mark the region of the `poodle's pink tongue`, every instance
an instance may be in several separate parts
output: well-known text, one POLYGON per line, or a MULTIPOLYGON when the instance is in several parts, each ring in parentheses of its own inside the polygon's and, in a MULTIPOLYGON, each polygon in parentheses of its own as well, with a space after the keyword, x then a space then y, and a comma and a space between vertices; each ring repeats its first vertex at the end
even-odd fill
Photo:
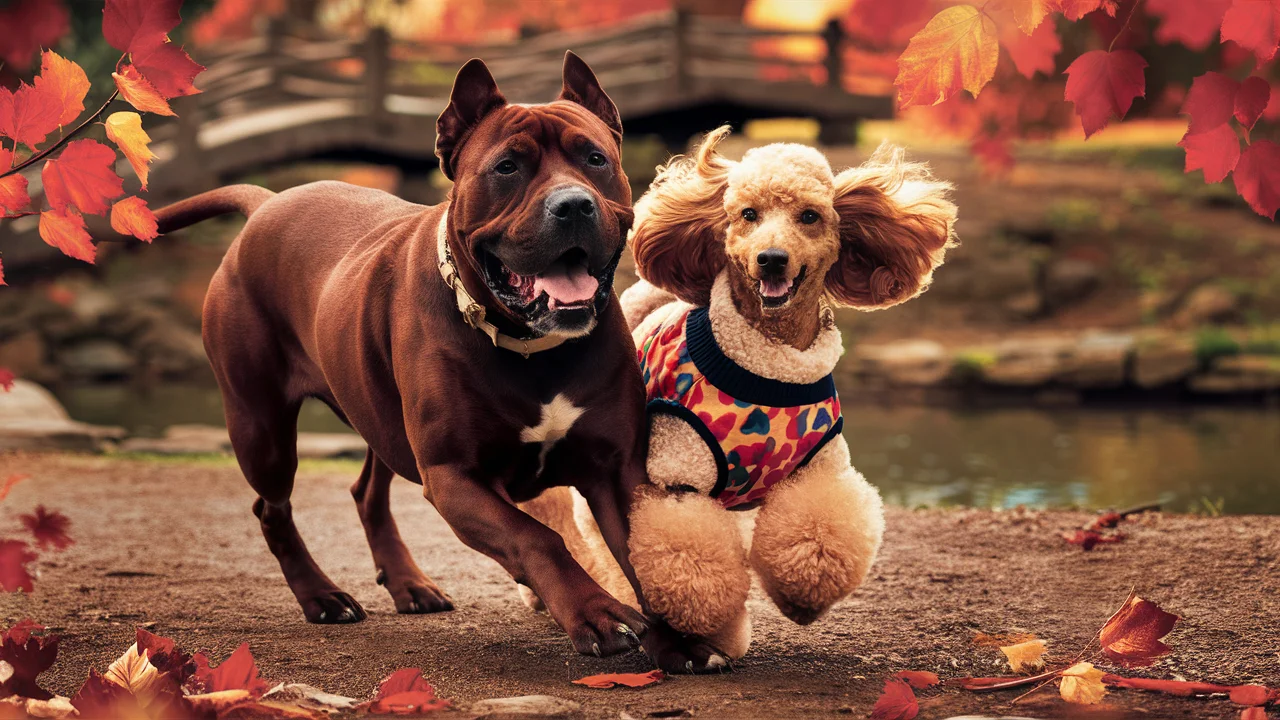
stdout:
POLYGON ((534 298, 544 291, 548 296, 548 307, 553 310, 562 305, 576 305, 590 302, 594 297, 598 289, 598 280, 592 276, 584 265, 576 264, 570 267, 558 262, 546 271, 536 276, 534 280, 534 298))
POLYGON ((772 298, 785 296, 790 290, 792 285, 792 280, 788 279, 770 279, 766 278, 760 280, 760 291, 763 296, 772 298))

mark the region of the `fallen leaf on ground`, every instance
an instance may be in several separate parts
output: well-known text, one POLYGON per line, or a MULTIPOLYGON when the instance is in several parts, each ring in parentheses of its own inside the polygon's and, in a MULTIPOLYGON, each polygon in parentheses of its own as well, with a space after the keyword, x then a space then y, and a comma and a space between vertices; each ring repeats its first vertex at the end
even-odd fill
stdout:
MULTIPOLYGON (((4 500, 14 486, 20 482, 29 478, 29 475, 21 474, 11 474, 4 481, 0 482, 0 501, 4 500)), ((13 377, 12 373, 4 368, 0 368, 0 388, 4 388, 7 391, 12 389, 13 377), (6 373, 8 378, 7 387, 6 384, 6 373)))
POLYGON ((241 644, 228 658, 215 667, 210 667, 208 658, 202 653, 197 653, 192 659, 195 665, 194 682, 205 694, 227 690, 247 690, 255 697, 259 697, 269 689, 269 684, 260 676, 247 642, 241 644))
POLYGON ((164 691, 164 680, 156 667, 150 663, 145 651, 139 651, 136 641, 125 653, 111 664, 103 677, 106 681, 119 686, 138 699, 140 705, 145 707, 164 691))
POLYGON ((58 655, 58 638, 54 636, 43 636, 33 634, 45 628, 29 619, 24 619, 5 631, 0 637, 0 660, 8 664, 9 675, 0 686, 0 695, 13 695, 40 700, 52 699, 54 695, 36 684, 37 677, 52 666, 58 655))
POLYGON ((874 705, 870 716, 871 720, 911 720, 918 715, 919 709, 916 697, 910 686, 906 681, 890 677, 886 682, 882 694, 874 705))
POLYGON ((26 566, 35 560, 37 556, 29 550, 25 542, 14 540, 0 540, 0 590, 7 592, 14 592, 18 591, 33 592, 33 580, 26 566))
POLYGON ((915 689, 926 689, 940 683, 939 679, 936 673, 925 671, 899 671, 894 677, 906 682, 915 689))
POLYGON ((58 550, 63 550, 75 542, 66 534, 70 521, 65 515, 56 511, 50 512, 42 505, 37 505, 34 514, 21 514, 20 518, 23 524, 34 537, 38 546, 42 548, 51 547, 58 550))
POLYGON ((433 687, 422 677, 420 668, 405 668, 396 671, 382 681, 375 696, 368 703, 363 703, 360 707, 374 714, 419 714, 448 709, 450 705, 449 701, 436 697, 433 687))
POLYGON ((1044 662, 1043 657, 1047 649, 1044 642, 1038 639, 1032 639, 1013 645, 1000 647, 1001 652, 1005 655, 1013 672, 1022 672, 1025 668, 1031 670, 1044 668, 1044 662))
POLYGON ((998 648, 1002 646, 1019 644, 1028 641, 1038 639, 1033 633, 1021 633, 991 634, 984 632, 978 632, 972 640, 974 645, 980 647, 993 647, 998 648))
POLYGON ((0 703, 11 706, 23 712, 20 716, 10 716, 0 711, 0 717, 59 718, 65 718, 75 716, 76 710, 69 698, 58 696, 45 700, 16 696, 0 699, 0 703))
POLYGON ((1097 704, 1107 692, 1102 680, 1104 673, 1094 667, 1091 663, 1081 662, 1063 671, 1060 683, 1060 694, 1063 699, 1069 702, 1079 704, 1097 704))
POLYGON ((1077 529, 1077 530, 1063 534, 1063 539, 1069 544, 1080 546, 1083 550, 1088 551, 1099 544, 1111 544, 1123 541, 1126 536, 1122 533, 1101 533, 1095 530, 1077 529))
POLYGON ((985 692, 1010 689, 1033 684, 1058 677, 1062 672, 1062 668, 1031 676, 975 677, 966 677, 950 679, 945 684, 957 686, 963 689, 978 692, 985 692))
POLYGON ((666 678, 662 670, 654 670, 645 673, 600 674, 582 678, 572 681, 576 684, 598 689, 609 689, 617 687, 639 688, 659 682, 666 678))
POLYGON ((146 652, 149 661, 159 672, 167 674, 180 686, 195 673, 196 666, 192 656, 177 648, 173 640, 153 634, 139 627, 136 631, 136 642, 140 651, 146 652))
POLYGON ((1149 665, 1157 658, 1172 650, 1161 641, 1173 628, 1180 618, 1159 608, 1155 603, 1142 599, 1132 592, 1123 606, 1107 620, 1099 634, 1099 638, 1104 654, 1113 661, 1125 667, 1139 667, 1149 665))
POLYGON ((1108 673, 1102 679, 1107 686, 1141 690, 1183 697, 1220 694, 1228 695, 1233 704, 1247 706, 1259 706, 1280 701, 1280 690, 1254 684, 1242 685, 1226 685, 1191 681, 1144 678, 1128 678, 1108 673))
POLYGON ((1243 720, 1268 720, 1268 716, 1265 709, 1261 707, 1249 707, 1242 710, 1240 718, 1243 720))

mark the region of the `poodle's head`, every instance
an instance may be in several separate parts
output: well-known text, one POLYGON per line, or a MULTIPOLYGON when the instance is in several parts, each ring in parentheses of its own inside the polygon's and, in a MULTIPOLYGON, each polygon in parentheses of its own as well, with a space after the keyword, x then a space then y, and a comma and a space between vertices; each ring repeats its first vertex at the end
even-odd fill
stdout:
POLYGON ((726 126, 709 134, 695 153, 670 161, 638 204, 631 238, 639 275, 691 303, 706 305, 716 277, 727 268, 736 303, 759 303, 742 311, 774 316, 814 308, 824 296, 841 305, 878 310, 917 296, 928 284, 952 239, 956 208, 948 199, 950 185, 933 179, 925 166, 905 162, 900 149, 883 147, 864 165, 834 174, 825 156, 815 149, 795 144, 775 144, 749 150, 739 163, 718 155, 716 147, 729 131, 726 126))

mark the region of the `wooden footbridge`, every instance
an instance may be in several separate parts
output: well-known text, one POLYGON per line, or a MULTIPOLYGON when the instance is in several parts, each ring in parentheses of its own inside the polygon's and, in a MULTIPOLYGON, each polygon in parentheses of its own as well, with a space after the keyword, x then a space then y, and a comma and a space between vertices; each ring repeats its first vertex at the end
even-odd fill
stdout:
MULTIPOLYGON (((571 48, 588 62, 618 106, 628 135, 658 134, 672 150, 682 149, 691 136, 726 122, 737 125, 756 118, 807 117, 819 120, 824 143, 852 141, 858 120, 892 117, 893 91, 886 79, 862 73, 845 59, 858 48, 834 21, 819 33, 752 28, 737 21, 678 11, 646 16, 605 29, 545 33, 502 45, 426 44, 392 41, 384 29, 374 29, 361 40, 331 39, 287 30, 292 24, 278 20, 261 36, 201 52, 197 58, 209 68, 196 82, 203 92, 174 102, 180 120, 149 126, 155 156, 148 196, 153 206, 287 162, 309 159, 350 159, 398 166, 408 174, 426 174, 434 168, 434 120, 446 103, 456 69, 471 56, 484 58, 507 98, 516 102, 544 102, 558 94, 563 53, 571 48)), ((7 267, 15 268, 14 235, 34 240, 35 218, 0 223, 0 243, 7 267)), ((38 176, 31 178, 33 195, 39 188, 38 176)), ((121 176, 133 178, 122 163, 121 176)))

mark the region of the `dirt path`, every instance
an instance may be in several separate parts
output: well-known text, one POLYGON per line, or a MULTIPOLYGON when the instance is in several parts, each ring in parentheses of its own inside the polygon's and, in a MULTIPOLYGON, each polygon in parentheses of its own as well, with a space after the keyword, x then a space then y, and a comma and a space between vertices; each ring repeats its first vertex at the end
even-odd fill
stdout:
MULTIPOLYGON (((42 681, 60 694, 73 694, 91 666, 102 670, 132 642, 134 625, 146 623, 189 649, 202 648, 221 658, 247 639, 266 678, 310 683, 331 692, 364 698, 390 670, 419 666, 441 694, 458 702, 526 694, 549 694, 580 701, 589 717, 617 717, 683 709, 701 717, 810 717, 845 712, 865 718, 888 673, 903 669, 934 670, 944 677, 1000 674, 993 651, 972 647, 974 632, 1032 631, 1048 641, 1053 658, 1066 661, 1086 642, 1132 587, 1185 619, 1168 639, 1176 653, 1147 671, 1151 676, 1280 685, 1280 517, 1195 518, 1167 516, 1134 526, 1128 542, 1085 554, 1060 542, 1056 533, 1082 523, 1086 515, 891 510, 884 551, 866 586, 812 628, 792 626, 757 592, 751 602, 756 624, 755 645, 733 675, 676 679, 639 691, 593 691, 571 685, 568 680, 593 673, 648 670, 643 655, 598 659, 576 656, 552 621, 526 611, 500 567, 461 545, 409 482, 396 485, 394 502, 402 529, 419 562, 454 597, 458 611, 432 616, 397 616, 388 595, 378 585, 348 489, 359 467, 351 462, 304 466, 294 494, 297 520, 321 566, 371 612, 367 622, 349 626, 306 625, 250 515, 251 492, 230 460, 150 461, 80 456, 9 456, 0 458, 0 474, 28 473, 33 477, 14 488, 0 512, 0 536, 17 532, 16 515, 41 502, 71 517, 74 547, 42 557, 35 594, 0 596, 0 620, 31 616, 63 635, 61 659, 42 681)), ((1073 711, 1049 689, 1011 708, 1012 694, 979 696, 948 690, 921 702, 922 719, 971 714, 1064 717, 1073 711)), ((1081 717, 1238 717, 1226 700, 1168 699, 1122 690, 1081 717)))

